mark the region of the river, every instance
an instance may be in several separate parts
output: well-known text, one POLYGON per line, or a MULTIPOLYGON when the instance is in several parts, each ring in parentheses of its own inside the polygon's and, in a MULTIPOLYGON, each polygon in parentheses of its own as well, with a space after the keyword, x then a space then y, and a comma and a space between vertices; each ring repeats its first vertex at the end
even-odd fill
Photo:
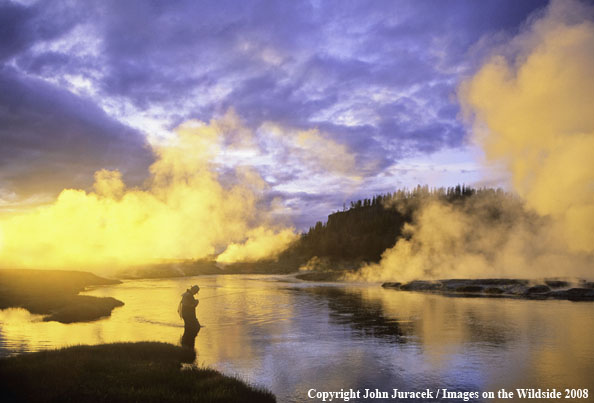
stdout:
POLYGON ((518 388, 564 389, 574 388, 594 390, 594 304, 565 301, 540 301, 507 299, 455 298, 437 295, 383 289, 377 284, 334 284, 304 283, 285 276, 229 275, 170 279, 128 280, 119 285, 98 288, 84 292, 89 295, 116 297, 126 305, 115 309, 111 317, 88 323, 65 324, 46 322, 22 309, 0 310, 0 356, 77 344, 96 344, 109 342, 151 340, 179 344, 184 326, 176 311, 181 293, 192 284, 200 284, 198 318, 203 326, 195 341, 197 365, 211 367, 272 390, 280 402, 314 401, 306 395, 324 391, 360 390, 363 396, 365 389, 417 391, 445 388, 451 391, 509 391, 518 388))

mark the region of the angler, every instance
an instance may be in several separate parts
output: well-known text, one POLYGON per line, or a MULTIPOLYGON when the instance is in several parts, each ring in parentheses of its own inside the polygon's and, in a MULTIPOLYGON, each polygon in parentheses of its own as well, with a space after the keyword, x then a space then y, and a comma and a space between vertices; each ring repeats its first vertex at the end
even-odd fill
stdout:
POLYGON ((199 331, 201 326, 196 317, 196 308, 199 302, 193 295, 197 295, 200 289, 198 285, 194 285, 181 295, 182 297, 178 307, 178 313, 184 321, 184 333, 182 337, 182 344, 185 345, 187 344, 193 346, 195 338, 199 331))

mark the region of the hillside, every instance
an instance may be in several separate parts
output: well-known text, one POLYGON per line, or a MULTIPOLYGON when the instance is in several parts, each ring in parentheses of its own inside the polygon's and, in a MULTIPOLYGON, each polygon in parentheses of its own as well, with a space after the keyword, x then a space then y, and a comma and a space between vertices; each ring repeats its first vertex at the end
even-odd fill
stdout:
MULTIPOLYGON (((413 222, 416 213, 423 204, 430 200, 436 200, 453 205, 462 204, 468 198, 496 195, 511 198, 499 189, 476 189, 459 185, 455 187, 432 189, 420 186, 412 190, 401 190, 350 203, 350 207, 329 215, 326 223, 318 222, 305 233, 286 251, 281 255, 280 260, 301 261, 305 263, 315 257, 329 262, 333 266, 343 264, 343 266, 353 268, 362 262, 378 262, 383 252, 394 245, 399 238, 405 236, 403 229, 405 224, 413 222)), ((498 217, 501 211, 493 211, 493 216, 498 217)))

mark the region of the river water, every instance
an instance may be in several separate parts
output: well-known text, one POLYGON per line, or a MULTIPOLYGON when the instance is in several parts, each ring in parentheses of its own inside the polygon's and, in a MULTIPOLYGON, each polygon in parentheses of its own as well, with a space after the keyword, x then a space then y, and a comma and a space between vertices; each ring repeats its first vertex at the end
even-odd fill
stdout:
MULTIPOLYGON (((176 311, 180 296, 186 288, 195 283, 200 285, 198 317, 203 326, 195 341, 197 365, 211 367, 273 391, 279 402, 317 401, 308 397, 308 393, 354 389, 365 395, 365 389, 391 392, 395 388, 405 391, 435 390, 493 392, 523 388, 589 389, 590 397, 594 392, 594 304, 563 301, 537 301, 508 299, 454 298, 437 295, 383 289, 377 284, 332 284, 304 283, 285 276, 230 275, 172 279, 130 280, 119 285, 98 288, 85 292, 90 295, 116 297, 126 305, 115 309, 111 317, 88 323, 65 324, 46 322, 22 309, 0 310, 0 356, 77 344, 96 344, 108 342, 152 340, 179 344, 184 329, 176 311)), ((350 401, 373 401, 361 398, 350 401)))

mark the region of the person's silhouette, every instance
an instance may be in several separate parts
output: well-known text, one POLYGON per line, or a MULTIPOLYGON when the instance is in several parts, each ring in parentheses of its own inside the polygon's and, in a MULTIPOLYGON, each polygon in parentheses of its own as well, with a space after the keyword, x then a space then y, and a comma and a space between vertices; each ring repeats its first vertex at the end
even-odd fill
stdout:
POLYGON ((194 285, 184 292, 178 308, 178 312, 180 316, 184 321, 184 332, 181 343, 184 346, 194 348, 195 339, 200 329, 200 324, 197 319, 196 314, 196 308, 199 302, 198 300, 194 299, 194 295, 196 295, 200 289, 198 285, 194 285))

